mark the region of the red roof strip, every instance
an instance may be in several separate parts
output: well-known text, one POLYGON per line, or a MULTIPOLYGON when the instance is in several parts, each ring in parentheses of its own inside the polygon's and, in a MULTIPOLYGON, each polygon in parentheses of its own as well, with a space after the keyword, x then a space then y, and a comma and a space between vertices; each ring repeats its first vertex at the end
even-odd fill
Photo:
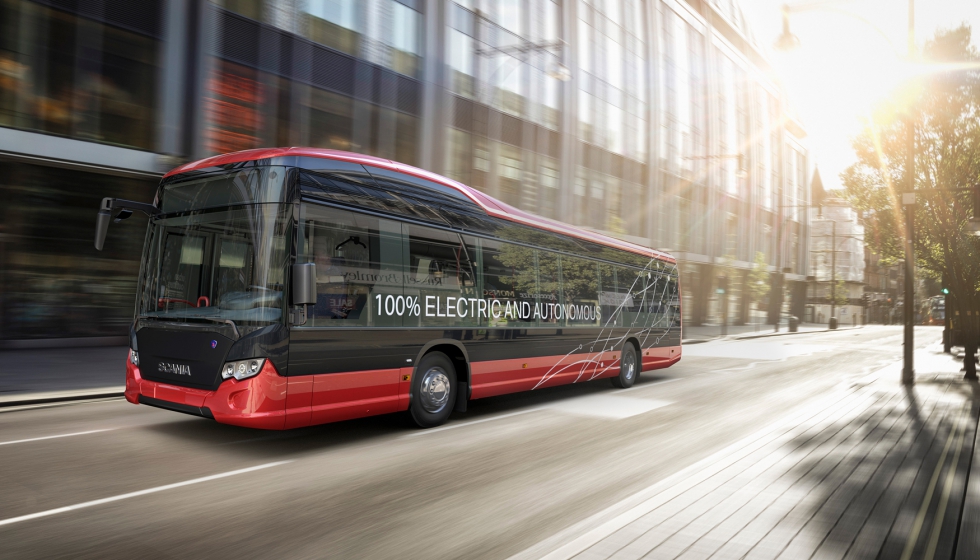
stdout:
POLYGON ((675 264, 676 260, 671 255, 633 243, 613 238, 523 211, 493 198, 469 186, 425 170, 393 161, 372 156, 331 149, 299 147, 260 148, 219 155, 188 163, 171 170, 164 177, 217 166, 275 157, 294 156, 323 158, 371 165, 411 175, 453 188, 471 199, 490 215, 511 221, 629 251, 675 264))

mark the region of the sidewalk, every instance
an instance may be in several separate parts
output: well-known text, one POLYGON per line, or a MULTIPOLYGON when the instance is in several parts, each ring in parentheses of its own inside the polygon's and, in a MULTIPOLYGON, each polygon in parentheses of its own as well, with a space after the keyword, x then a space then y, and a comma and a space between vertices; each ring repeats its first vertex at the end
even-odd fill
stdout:
POLYGON ((935 346, 916 351, 917 384, 907 389, 900 384, 900 362, 858 380, 834 394, 696 464, 514 557, 518 558, 630 559, 635 558, 920 558, 957 559, 980 558, 980 464, 974 460, 980 384, 963 382, 958 363, 935 346))
POLYGON ((91 395, 122 394, 125 383, 125 363, 128 347, 61 348, 0 350, 0 406, 8 406, 12 403, 27 404, 23 401, 35 402, 49 400, 65 400, 71 397, 78 398, 91 395))

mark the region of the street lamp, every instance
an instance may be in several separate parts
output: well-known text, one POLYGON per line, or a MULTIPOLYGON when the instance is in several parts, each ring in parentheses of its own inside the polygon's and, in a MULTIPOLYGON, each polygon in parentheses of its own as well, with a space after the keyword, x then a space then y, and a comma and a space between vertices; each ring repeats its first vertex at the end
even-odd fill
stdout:
POLYGON ((789 21, 790 7, 785 4, 781 6, 782 20, 782 25, 783 31, 774 44, 775 49, 782 51, 790 51, 799 47, 801 43, 799 38, 790 32, 789 25, 789 21))
MULTIPOLYGON (((909 385, 914 383, 914 312, 911 303, 914 298, 914 216, 913 212, 915 203, 914 170, 915 124, 911 109, 906 116, 906 190, 903 194, 903 204, 905 208, 905 233, 904 237, 905 269, 905 288, 903 360, 902 380, 903 384, 909 385)), ((792 34, 789 29, 790 6, 784 4, 782 8, 783 22, 783 32, 774 44, 778 50, 792 50, 800 45, 799 38, 792 34)), ((911 61, 915 54, 914 27, 914 0, 908 0, 908 57, 911 61)), ((980 220, 971 221, 971 229, 975 234, 980 235, 980 220)))

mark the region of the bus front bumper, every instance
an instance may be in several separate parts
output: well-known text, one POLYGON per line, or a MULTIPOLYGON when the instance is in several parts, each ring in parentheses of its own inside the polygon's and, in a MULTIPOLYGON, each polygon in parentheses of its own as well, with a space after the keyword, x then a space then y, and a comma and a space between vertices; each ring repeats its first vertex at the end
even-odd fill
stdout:
POLYGON ((143 404, 213 419, 221 423, 251 428, 281 430, 285 428, 285 411, 287 387, 287 380, 278 374, 270 360, 266 360, 265 365, 257 376, 240 381, 232 378, 223 382, 214 391, 182 387, 143 379, 138 368, 127 358, 125 399, 134 404, 143 404))

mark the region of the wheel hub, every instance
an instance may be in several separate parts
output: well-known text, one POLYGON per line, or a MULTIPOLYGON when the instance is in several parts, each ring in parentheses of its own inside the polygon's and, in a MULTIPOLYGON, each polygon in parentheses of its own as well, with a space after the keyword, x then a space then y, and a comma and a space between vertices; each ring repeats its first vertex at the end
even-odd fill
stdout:
POLYGON ((629 354, 623 364, 624 371, 626 380, 628 380, 633 378, 635 371, 635 358, 633 354, 629 354))
POLYGON ((439 367, 433 367, 425 372, 421 381, 420 390, 420 404, 425 411, 431 413, 437 413, 444 409, 448 403, 451 390, 449 378, 445 371, 439 367))

